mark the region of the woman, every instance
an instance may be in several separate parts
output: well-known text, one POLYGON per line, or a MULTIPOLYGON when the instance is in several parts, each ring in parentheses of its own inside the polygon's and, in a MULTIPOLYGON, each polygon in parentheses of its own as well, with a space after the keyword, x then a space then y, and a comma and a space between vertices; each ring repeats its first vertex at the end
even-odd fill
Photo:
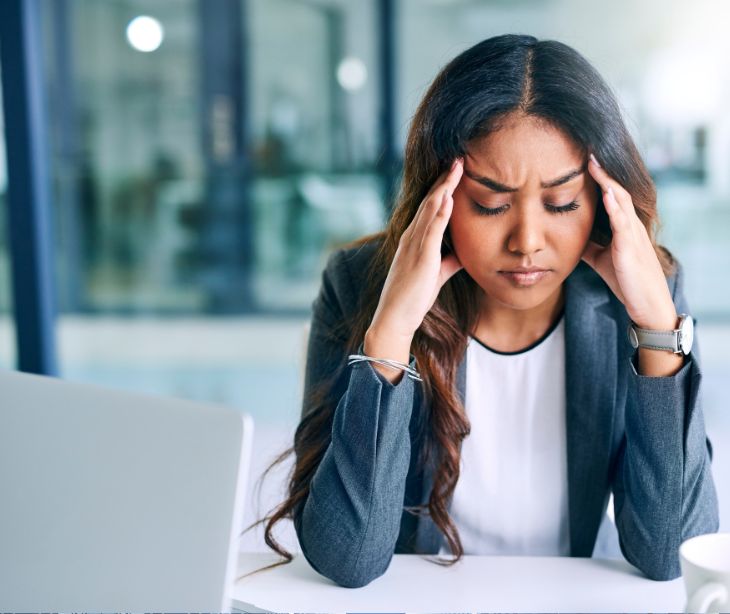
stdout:
POLYGON ((267 519, 266 542, 289 561, 291 557, 271 536, 275 522, 292 517, 303 553, 314 569, 341 585, 359 588, 385 572, 394 553, 450 554, 452 559, 434 561, 451 565, 465 553, 591 556, 611 491, 621 549, 626 559, 652 579, 665 580, 679 576, 678 544, 693 535, 718 531, 718 506, 711 471, 712 446, 706 436, 699 396, 700 366, 679 263, 655 241, 656 189, 621 118, 620 108, 606 83, 583 57, 565 44, 517 34, 486 39, 455 58, 436 77, 413 118, 406 147, 402 188, 386 230, 330 255, 313 309, 302 416, 292 450, 297 454, 287 498, 267 519))

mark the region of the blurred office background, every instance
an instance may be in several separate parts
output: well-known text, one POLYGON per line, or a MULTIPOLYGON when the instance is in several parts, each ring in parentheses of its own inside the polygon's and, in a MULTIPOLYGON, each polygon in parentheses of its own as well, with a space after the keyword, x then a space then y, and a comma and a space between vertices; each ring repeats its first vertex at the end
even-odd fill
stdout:
MULTIPOLYGON (((459 52, 482 39, 508 31, 568 42, 586 56, 612 84, 622 103, 628 123, 657 183, 663 242, 681 259, 687 271, 686 287, 702 348, 705 422, 715 450, 714 471, 721 499, 722 529, 730 531, 730 415, 725 401, 730 383, 730 267, 730 116, 729 5, 721 0, 649 0, 606 4, 559 0, 39 0, 36 65, 41 70, 44 105, 37 127, 50 187, 50 236, 58 374, 64 378, 231 405, 251 413, 257 422, 253 480, 291 441, 300 410, 305 328, 328 252, 339 244, 382 227, 387 218, 409 121, 422 94, 440 67, 459 52)), ((7 185, 5 133, 13 119, 0 132, 0 367, 17 365, 8 240, 7 185)), ((246 524, 282 499, 286 464, 251 495, 246 524)), ((260 531, 247 533, 243 548, 266 550, 260 531)), ((297 548, 291 527, 281 526, 278 535, 285 546, 297 548)), ((3 70, 18 66, 17 58, 3 58, 3 70)))

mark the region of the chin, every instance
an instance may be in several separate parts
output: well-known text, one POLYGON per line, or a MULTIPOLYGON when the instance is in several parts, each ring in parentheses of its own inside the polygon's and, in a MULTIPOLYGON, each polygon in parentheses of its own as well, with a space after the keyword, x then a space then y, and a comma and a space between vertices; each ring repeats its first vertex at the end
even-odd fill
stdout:
POLYGON ((498 294, 485 291, 489 298, 503 306, 508 307, 516 311, 529 310, 539 306, 550 297, 553 293, 535 292, 531 292, 529 295, 523 291, 507 294, 502 293, 498 294))

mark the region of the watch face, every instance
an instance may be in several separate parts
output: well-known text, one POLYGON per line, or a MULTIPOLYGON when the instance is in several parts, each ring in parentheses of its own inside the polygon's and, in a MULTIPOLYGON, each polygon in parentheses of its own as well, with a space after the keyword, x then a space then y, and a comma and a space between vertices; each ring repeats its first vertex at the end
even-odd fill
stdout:
POLYGON ((628 338, 630 343, 633 348, 638 348, 639 344, 638 338, 635 329, 634 331, 633 323, 630 323, 628 327, 627 332, 628 338))
POLYGON ((684 314, 685 315, 680 328, 680 335, 679 344, 682 351, 685 355, 689 354, 692 348, 694 331, 693 330, 693 320, 691 316, 684 314))

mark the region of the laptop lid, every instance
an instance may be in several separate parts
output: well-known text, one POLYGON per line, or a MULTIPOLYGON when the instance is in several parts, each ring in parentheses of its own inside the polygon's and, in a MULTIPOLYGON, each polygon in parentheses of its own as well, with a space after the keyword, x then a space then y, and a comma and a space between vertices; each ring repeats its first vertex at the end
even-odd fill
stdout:
POLYGON ((0 371, 0 611, 230 611, 253 434, 253 418, 234 409, 190 401, 139 394, 12 371, 0 371))

